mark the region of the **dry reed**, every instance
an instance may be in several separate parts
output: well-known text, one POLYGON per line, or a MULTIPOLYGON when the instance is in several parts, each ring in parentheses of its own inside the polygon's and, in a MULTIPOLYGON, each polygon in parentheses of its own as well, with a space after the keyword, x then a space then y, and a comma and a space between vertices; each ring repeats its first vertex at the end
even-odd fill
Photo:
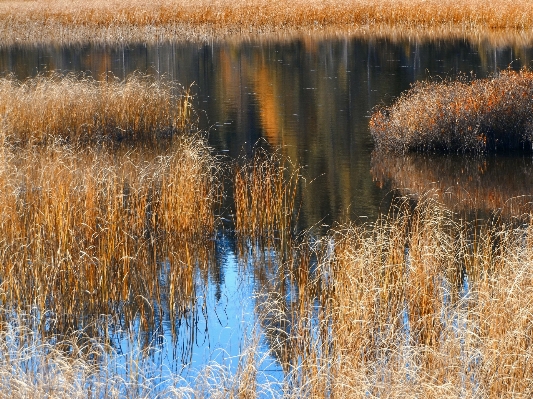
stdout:
POLYGON ((213 363, 204 366, 201 370, 197 370, 196 377, 186 379, 176 373, 163 371, 139 347, 124 355, 94 338, 88 338, 82 331, 78 331, 58 341, 57 337, 45 338, 27 326, 33 323, 32 316, 19 315, 17 320, 0 324, 0 399, 53 398, 129 398, 133 399, 150 398, 239 398, 276 397, 273 384, 265 383, 257 388, 252 380, 261 375, 261 371, 255 369, 256 363, 262 361, 257 355, 258 342, 253 336, 244 342, 246 349, 235 358, 236 366, 232 372, 229 367, 213 363), (91 340, 92 344, 89 352, 83 339, 91 340))
POLYGON ((56 318, 55 329, 65 331, 91 325, 102 313, 120 319, 128 326, 139 317, 142 330, 150 330, 164 308, 171 320, 194 314, 196 301, 195 275, 198 268, 207 269, 213 260, 213 239, 217 222, 215 208, 219 202, 220 186, 217 176, 219 165, 201 138, 179 138, 164 152, 147 150, 111 150, 50 145, 46 147, 3 148, 0 172, 0 214, 1 301, 4 307, 22 311, 35 307, 45 316, 47 311, 56 318))
MULTIPOLYGON (((533 230, 530 216, 506 222, 494 219, 481 226, 458 219, 430 196, 415 203, 406 199, 373 224, 339 226, 322 238, 311 239, 291 248, 287 256, 278 256, 273 272, 260 282, 263 289, 258 297, 257 318, 273 353, 284 367, 284 377, 276 386, 258 381, 262 359, 257 342, 242 352, 236 374, 230 376, 222 368, 208 366, 198 380, 180 386, 176 384, 160 396, 229 397, 301 397, 320 398, 344 396, 352 398, 381 397, 530 397, 533 391, 533 369, 531 363, 533 296, 532 288, 533 230)), ((117 396, 123 395, 113 382, 118 378, 113 372, 97 373, 86 365, 55 354, 44 357, 50 361, 62 361, 66 368, 53 368, 59 377, 52 380, 46 391, 31 391, 38 397, 53 391, 65 376, 72 376, 67 389, 83 397, 91 386, 104 387, 117 396), (79 385, 77 378, 86 374, 93 375, 90 385, 79 385)), ((19 386, 22 373, 10 363, 4 375, 10 387, 19 386)), ((142 397, 153 393, 150 380, 141 380, 145 390, 131 391, 129 397, 142 397)), ((38 376, 47 376, 48 368, 38 376)), ((15 362, 25 362, 15 356, 15 362)))
POLYGON ((287 246, 295 232, 298 209, 294 208, 299 178, 299 168, 292 165, 277 152, 270 154, 265 150, 257 148, 252 159, 236 165, 234 175, 235 227, 236 232, 241 238, 250 239, 254 242, 261 241, 265 244, 273 244, 275 239, 283 246, 287 246))
POLYGON ((451 35, 457 37, 469 36, 474 40, 484 37, 503 35, 509 38, 524 36, 531 41, 533 17, 531 0, 516 1, 498 0, 488 4, 479 0, 458 2, 429 0, 423 1, 362 0, 350 1, 308 1, 300 0, 291 2, 258 0, 252 1, 224 1, 186 0, 158 1, 149 3, 133 0, 127 2, 109 1, 77 1, 47 1, 43 2, 9 1, 0 1, 0 35, 2 44, 58 42, 67 43, 84 43, 89 41, 103 43, 152 42, 167 40, 200 39, 254 34, 320 31, 340 32, 364 35, 368 34, 446 37, 451 35))
POLYGON ((411 89, 401 95, 391 106, 379 108, 373 114, 370 123, 370 130, 378 150, 402 153, 414 150, 431 151, 435 150, 480 152, 515 149, 531 149, 533 140, 533 72, 524 69, 519 72, 508 70, 503 71, 493 78, 468 81, 421 82, 413 85, 411 89))
POLYGON ((60 139, 70 143, 125 140, 152 141, 162 137, 170 137, 193 127, 190 93, 174 83, 134 73, 123 82, 111 77, 98 81, 88 76, 62 75, 53 73, 48 76, 39 76, 22 82, 10 77, 0 79, 0 132, 9 142, 20 143, 40 143, 55 142, 60 139))
POLYGON ((480 228, 460 220, 431 198, 426 198, 415 205, 406 199, 395 210, 372 225, 360 226, 344 225, 314 244, 314 257, 304 252, 297 258, 299 267, 309 261, 316 264, 307 270, 305 290, 295 287, 292 295, 269 295, 270 300, 261 300, 260 309, 271 335, 269 341, 278 351, 280 361, 290 363, 285 381, 287 397, 347 397, 354 398, 377 397, 473 397, 529 397, 533 391, 533 371, 530 360, 531 354, 533 295, 531 290, 532 266, 531 223, 529 219, 505 223, 495 220, 480 228))

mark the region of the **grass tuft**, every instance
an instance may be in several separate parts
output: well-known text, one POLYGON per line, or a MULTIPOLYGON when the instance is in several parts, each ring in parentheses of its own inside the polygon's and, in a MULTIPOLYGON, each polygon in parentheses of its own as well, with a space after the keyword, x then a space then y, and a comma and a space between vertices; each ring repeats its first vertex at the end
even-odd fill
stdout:
POLYGON ((11 77, 0 79, 0 131, 9 143, 36 144, 54 143, 60 140, 71 144, 107 141, 127 141, 152 142, 165 137, 170 138, 179 133, 183 133, 194 128, 192 117, 190 91, 174 83, 135 73, 124 81, 111 78, 98 81, 90 77, 70 74, 64 75, 53 73, 48 76, 39 76, 22 82, 11 77))
POLYGON ((0 280, 0 296, 3 307, 24 312, 35 306, 46 318, 46 311, 55 316, 57 330, 75 329, 91 324, 102 314, 123 318, 127 325, 140 316, 142 328, 151 329, 160 306, 170 309, 171 317, 181 317, 195 308, 195 267, 205 268, 211 263, 214 249, 212 243, 217 225, 216 209, 221 191, 217 176, 219 165, 202 138, 177 138, 165 152, 133 149, 109 150, 101 148, 54 145, 10 149, 5 147, 2 155, 0 201, 0 280))
POLYGON ((533 141, 533 72, 524 69, 518 72, 506 70, 491 78, 483 79, 415 83, 411 89, 401 95, 392 106, 379 108, 375 110, 370 121, 370 130, 378 150, 402 153, 413 151, 439 151, 482 152, 523 149, 531 150, 533 141))
POLYGON ((236 165, 234 175, 235 227, 237 234, 241 237, 256 242, 263 241, 263 244, 274 244, 275 241, 284 246, 290 243, 291 237, 295 234, 297 215, 297 211, 295 202, 299 178, 299 168, 289 164, 288 160, 284 159, 279 152, 270 153, 258 147, 252 159, 236 165))

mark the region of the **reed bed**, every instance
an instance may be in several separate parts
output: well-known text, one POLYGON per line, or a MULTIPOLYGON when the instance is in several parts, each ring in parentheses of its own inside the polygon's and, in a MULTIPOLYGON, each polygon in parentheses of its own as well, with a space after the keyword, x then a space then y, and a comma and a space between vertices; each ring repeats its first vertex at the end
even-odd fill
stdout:
MULTIPOLYGON (((22 313, 34 307, 43 315, 43 323, 48 314, 55 320, 51 332, 75 330, 95 323, 101 315, 108 315, 121 325, 132 326, 140 319, 140 329, 149 333, 163 316, 175 322, 183 317, 192 317, 196 311, 197 270, 207 271, 214 257, 213 239, 217 225, 216 209, 221 191, 217 174, 220 167, 202 138, 177 138, 170 148, 162 152, 143 149, 108 150, 101 148, 58 145, 17 148, 4 147, 2 154, 0 201, 1 216, 0 267, 0 296, 3 307, 22 313)), ((94 334, 105 334, 105 330, 95 328, 94 334)))
POLYGON ((460 79, 451 81, 415 83, 409 91, 403 93, 391 106, 376 109, 370 121, 370 130, 378 150, 402 153, 415 150, 431 151, 481 152, 523 149, 531 150, 533 139, 533 72, 525 69, 518 72, 506 70, 491 78, 485 79, 460 79))
POLYGON ((194 128, 194 121, 192 117, 190 92, 175 83, 161 79, 135 74, 122 81, 109 76, 99 81, 89 76, 63 75, 52 73, 47 76, 40 76, 23 81, 10 77, 0 79, 0 133, 11 143, 47 144, 62 140, 71 144, 107 141, 136 140, 142 142, 153 142, 163 137, 171 137, 178 133, 183 133, 194 128))
MULTIPOLYGON (((29 357, 15 355, 14 348, 2 350, 16 363, 0 362, 0 383, 6 384, 14 395, 22 388, 38 397, 53 393, 60 397, 62 386, 74 397, 90 397, 95 391, 113 397, 148 397, 157 393, 160 397, 228 397, 250 398, 263 397, 311 398, 350 397, 473 397, 530 397, 533 391, 532 341, 533 287, 533 224, 530 215, 508 220, 490 219, 482 226, 460 219, 430 195, 415 201, 405 198, 374 223, 359 226, 352 224, 339 225, 323 237, 310 237, 295 244, 283 255, 274 247, 268 251, 278 251, 258 272, 257 320, 272 353, 283 366, 283 377, 277 381, 260 381, 265 359, 256 340, 243 346, 236 373, 229 373, 222 366, 210 365, 193 381, 184 381, 174 374, 165 377, 168 389, 159 392, 151 374, 143 374, 142 356, 137 360, 139 374, 118 374, 103 361, 91 362, 74 340, 66 353, 52 352, 57 346, 29 345, 44 366, 37 375, 25 366, 29 357)), ((8 324, 3 331, 12 331, 8 324)))
POLYGON ((283 246, 289 244, 295 233, 298 210, 295 202, 299 179, 299 168, 293 165, 278 152, 269 153, 265 150, 257 148, 251 160, 246 160, 236 163, 234 174, 235 230, 240 237, 255 243, 261 242, 267 245, 277 242, 283 246))
POLYGON ((533 371, 531 363, 532 266, 531 225, 530 217, 505 223, 494 219, 481 228, 458 219, 433 199, 428 197, 416 204, 405 199, 389 216, 384 216, 371 226, 342 225, 322 239, 311 243, 312 252, 304 251, 294 258, 293 281, 298 282, 297 272, 302 265, 309 264, 303 288, 296 282, 290 295, 273 292, 259 299, 260 318, 264 319, 269 343, 276 349, 280 362, 286 364, 286 397, 361 397, 465 397, 469 398, 530 397, 533 389, 533 371))
POLYGON ((127 2, 109 1, 84 2, 78 0, 52 2, 0 1, 0 35, 2 44, 55 42, 74 43, 96 42, 103 43, 156 42, 164 40, 179 40, 215 38, 239 35, 320 31, 341 32, 365 35, 372 34, 423 36, 441 37, 470 35, 474 40, 484 37, 503 34, 509 38, 519 35, 532 37, 531 27, 533 22, 532 2, 528 0, 515 1, 497 0, 488 4, 479 0, 458 2, 429 0, 425 1, 360 0, 352 1, 308 1, 300 0, 291 2, 258 0, 251 2, 242 0, 213 2, 202 0, 185 0, 157 1, 149 3, 133 0, 127 2))

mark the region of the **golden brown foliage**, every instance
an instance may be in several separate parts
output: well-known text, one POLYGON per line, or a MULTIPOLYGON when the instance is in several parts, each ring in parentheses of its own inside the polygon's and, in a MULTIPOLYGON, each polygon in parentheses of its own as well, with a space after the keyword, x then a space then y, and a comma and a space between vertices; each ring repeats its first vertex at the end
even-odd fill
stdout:
POLYGON ((192 127, 191 114, 190 93, 174 83, 136 74, 123 81, 111 78, 98 81, 92 78, 82 76, 52 74, 48 76, 39 76, 22 82, 13 78, 0 79, 0 131, 9 142, 22 143, 39 143, 54 142, 59 139, 72 143, 126 140, 153 141, 162 137, 170 137, 177 133, 182 133, 192 127))
POLYGON ((524 69, 519 72, 506 70, 492 78, 469 81, 420 82, 413 85, 411 89, 401 95, 391 106, 377 109, 370 120, 370 130, 378 150, 402 153, 414 150, 432 151, 432 150, 481 152, 525 148, 530 150, 533 139, 533 72, 524 69))
MULTIPOLYGON (((288 397, 392 397, 529 397, 533 389, 533 369, 531 364, 532 314, 533 309, 531 223, 526 219, 523 224, 489 223, 481 228, 459 220, 432 199, 427 198, 414 207, 406 200, 389 216, 385 216, 373 225, 362 226, 344 225, 314 245, 317 262, 309 271, 305 290, 298 288, 284 299, 262 303, 260 309, 267 311, 266 321, 272 320, 269 333, 278 336, 268 340, 290 357, 279 360, 291 364, 287 378, 288 397), (298 303, 308 303, 304 309, 298 303)), ((314 259, 304 252, 297 264, 302 265, 301 259, 314 259)))
POLYGON ((236 166, 234 176, 235 226, 236 232, 243 238, 272 244, 274 239, 278 239, 284 246, 295 232, 297 216, 295 206, 296 191, 298 187, 298 168, 291 167, 285 159, 278 153, 269 154, 266 150, 257 149, 253 159, 236 166))
POLYGON ((531 26, 533 22, 532 4, 530 0, 513 1, 499 0, 488 3, 480 0, 464 2, 425 0, 410 1, 394 0, 313 1, 297 0, 288 3, 280 0, 229 1, 183 0, 144 2, 139 0, 119 1, 97 1, 85 2, 77 0, 73 1, 0 1, 0 35, 3 44, 47 42, 79 43, 86 42, 114 43, 196 39, 270 33, 293 33, 297 31, 341 32, 363 35, 373 34, 389 36, 402 35, 412 37, 470 37, 475 40, 484 37, 503 36, 513 41, 520 35, 526 41, 531 39, 531 26))
POLYGON ((160 304, 164 297, 171 317, 179 317, 194 307, 194 276, 197 267, 207 268, 214 250, 210 244, 216 228, 215 207, 219 200, 220 189, 217 177, 217 163, 202 140, 198 138, 178 139, 166 151, 134 150, 112 150, 68 147, 64 145, 52 145, 45 147, 3 148, 0 172, 0 260, 0 293, 3 306, 24 311, 32 307, 55 314, 61 327, 77 328, 90 323, 100 315, 122 316, 128 321, 140 315, 143 328, 150 328, 155 312, 150 303, 160 304))

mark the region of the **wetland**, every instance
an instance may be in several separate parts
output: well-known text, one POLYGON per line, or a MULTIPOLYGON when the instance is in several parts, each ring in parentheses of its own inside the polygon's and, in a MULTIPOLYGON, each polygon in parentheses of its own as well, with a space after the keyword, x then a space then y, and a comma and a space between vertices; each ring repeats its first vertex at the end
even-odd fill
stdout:
POLYGON ((502 71, 532 66, 533 46, 458 39, 417 39, 306 34, 287 38, 249 38, 244 40, 110 44, 13 44, 0 47, 2 134, 1 248, 2 350, 3 391, 15 395, 102 397, 383 397, 418 396, 457 397, 528 397, 533 389, 530 342, 532 338, 531 199, 533 180, 530 152, 487 154, 377 153, 368 125, 375 106, 388 106, 416 81, 463 76, 489 77, 502 71))

